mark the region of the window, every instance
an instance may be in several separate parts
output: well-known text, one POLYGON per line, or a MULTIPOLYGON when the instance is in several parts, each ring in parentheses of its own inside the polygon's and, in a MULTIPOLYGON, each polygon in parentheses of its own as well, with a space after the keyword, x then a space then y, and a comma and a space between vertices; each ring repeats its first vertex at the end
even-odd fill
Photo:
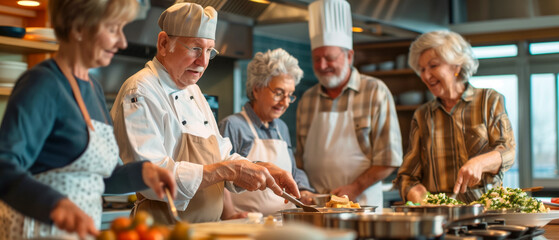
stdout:
POLYGON ((518 55, 518 49, 517 45, 513 44, 512 44, 507 45, 484 46, 473 47, 473 51, 475 56, 479 59, 499 58, 508 57, 514 57, 518 55))
POLYGON ((532 168, 534 178, 553 178, 557 177, 557 91, 557 75, 550 73, 548 74, 531 74, 531 127, 532 168))
MULTIPOLYGON (((515 136, 515 141, 518 145, 518 80, 517 75, 511 74, 506 75, 475 76, 470 79, 470 83, 475 87, 480 88, 492 88, 505 96, 505 105, 515 136)), ((519 187, 519 180, 518 161, 515 161, 515 163, 510 170, 505 173, 505 177, 503 180, 503 185, 507 187, 519 187)))
POLYGON ((549 54, 555 53, 559 53, 559 41, 554 41, 556 42, 550 42, 530 43, 529 48, 530 54, 534 55, 549 54))

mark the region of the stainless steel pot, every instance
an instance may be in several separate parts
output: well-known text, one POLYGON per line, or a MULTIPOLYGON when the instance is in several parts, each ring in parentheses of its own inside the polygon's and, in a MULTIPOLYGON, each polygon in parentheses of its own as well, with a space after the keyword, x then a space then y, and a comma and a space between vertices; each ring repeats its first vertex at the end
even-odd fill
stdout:
POLYGON ((363 206, 360 208, 316 208, 321 212, 304 212, 301 208, 287 209, 281 211, 282 217, 282 222, 303 222, 311 224, 318 227, 326 227, 325 216, 329 215, 333 215, 343 213, 354 213, 363 212, 361 213, 373 212, 378 207, 374 206, 363 206))
MULTIPOLYGON (((425 213, 438 214, 446 216, 449 221, 454 221, 460 219, 476 216, 484 213, 484 206, 480 204, 475 204, 473 205, 458 205, 452 206, 442 205, 438 206, 432 205, 410 206, 392 206, 392 209, 396 212, 405 212, 425 213)), ((469 222, 465 223, 476 223, 480 221, 480 219, 474 219, 469 222)))
POLYGON ((325 215, 326 228, 344 229, 356 230, 358 238, 402 239, 433 238, 441 236, 444 232, 444 225, 446 221, 446 217, 442 215, 419 213, 411 213, 398 212, 396 213, 385 213, 381 214, 365 213, 342 213, 325 215))

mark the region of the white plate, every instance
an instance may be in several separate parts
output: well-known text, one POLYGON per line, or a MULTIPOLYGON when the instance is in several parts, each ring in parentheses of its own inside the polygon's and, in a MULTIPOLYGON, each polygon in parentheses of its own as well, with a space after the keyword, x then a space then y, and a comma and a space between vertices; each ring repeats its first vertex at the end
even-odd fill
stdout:
POLYGON ((512 225, 535 226, 539 227, 544 226, 554 219, 559 219, 559 210, 551 210, 550 212, 544 213, 508 213, 506 214, 486 217, 487 220, 504 219, 506 224, 512 225))

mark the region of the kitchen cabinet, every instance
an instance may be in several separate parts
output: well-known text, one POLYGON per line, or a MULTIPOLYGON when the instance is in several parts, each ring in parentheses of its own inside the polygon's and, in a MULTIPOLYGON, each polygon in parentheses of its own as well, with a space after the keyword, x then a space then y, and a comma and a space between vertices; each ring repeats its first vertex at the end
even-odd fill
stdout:
MULTIPOLYGON (((51 43, 45 42, 41 42, 9 37, 0 36, 0 52, 4 53, 23 54, 27 57, 28 66, 31 67, 37 63, 47 58, 48 57, 43 55, 50 53, 55 52, 58 48, 58 44, 51 43)), ((3 85, 0 85, 0 95, 5 96, 11 94, 11 87, 3 85)))
POLYGON ((400 41, 396 42, 368 43, 354 45, 355 56, 354 60, 354 64, 361 73, 381 79, 391 91, 395 101, 402 137, 403 150, 406 151, 408 146, 410 125, 414 111, 422 104, 426 102, 428 90, 419 77, 407 64, 407 57, 411 41, 400 41), (415 91, 421 95, 421 99, 418 103, 404 105, 400 103, 399 98, 402 93, 410 92, 415 91), (375 64, 375 68, 371 68, 371 64, 375 64), (373 69, 375 71, 366 71, 373 69))
MULTIPOLYGON (((23 60, 27 62, 29 68, 46 59, 51 57, 51 54, 58 50, 58 44, 45 42, 34 41, 10 37, 0 36, 0 55, 15 55, 20 56, 23 60)), ((2 25, 16 26, 21 27, 50 27, 45 4, 35 9, 18 7, 15 2, 10 1, 0 3, 0 19, 2 19, 2 25)), ((9 96, 12 90, 12 85, 0 84, 0 122, 3 117, 9 96)))

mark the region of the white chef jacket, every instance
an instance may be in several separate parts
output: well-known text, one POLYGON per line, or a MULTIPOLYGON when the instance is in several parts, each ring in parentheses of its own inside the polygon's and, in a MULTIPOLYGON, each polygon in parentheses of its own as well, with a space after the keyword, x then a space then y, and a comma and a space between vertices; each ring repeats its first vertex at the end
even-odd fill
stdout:
MULTIPOLYGON (((154 57, 152 61, 147 62, 144 68, 125 81, 116 98, 111 113, 114 123, 115 136, 119 146, 121 159, 125 162, 144 160, 149 160, 156 164, 173 172, 178 188, 175 204, 179 210, 184 211, 199 187, 202 179, 203 171, 203 165, 183 161, 177 162, 174 159, 180 148, 179 144, 182 133, 186 133, 205 138, 215 134, 218 142, 222 160, 236 160, 247 159, 235 153, 230 155, 232 146, 228 138, 224 138, 220 135, 218 127, 210 108, 198 85, 194 84, 182 89, 178 88, 162 64, 154 57)), ((159 200, 151 189, 141 193, 151 200, 159 200)), ((242 190, 233 186, 232 182, 225 182, 226 188, 235 193, 242 190)))

